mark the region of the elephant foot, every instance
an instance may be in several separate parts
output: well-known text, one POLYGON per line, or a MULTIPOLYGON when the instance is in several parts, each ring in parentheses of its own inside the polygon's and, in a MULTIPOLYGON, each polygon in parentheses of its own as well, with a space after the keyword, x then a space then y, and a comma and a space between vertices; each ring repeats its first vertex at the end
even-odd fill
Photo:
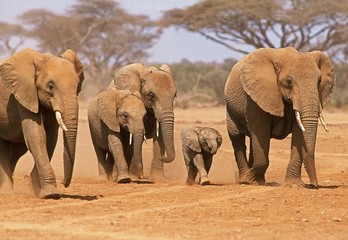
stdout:
POLYGON ((131 181, 131 177, 129 176, 119 176, 117 179, 117 183, 130 183, 131 181))
POLYGON ((201 179, 200 184, 202 186, 210 185, 211 184, 209 179, 207 178, 203 178, 205 179, 201 179))
POLYGON ((247 171, 243 173, 239 173, 239 184, 248 184, 248 185, 252 184, 256 184, 256 180, 254 175, 251 175, 249 171, 247 171))
POLYGON ((46 199, 59 199, 61 198, 61 194, 60 193, 55 186, 54 188, 51 187, 47 187, 49 188, 42 188, 39 194, 39 198, 46 199))
POLYGON ((257 177, 255 180, 256 185, 265 185, 266 181, 264 176, 260 177, 257 177))
POLYGON ((164 174, 162 170, 151 170, 150 177, 149 175, 149 180, 152 180, 150 181, 160 183, 163 182, 161 183, 165 182, 165 178, 164 174))
POLYGON ((188 185, 193 185, 195 182, 195 180, 191 178, 187 178, 186 183, 188 185))
POLYGON ((297 177, 296 178, 286 177, 284 181, 283 186, 288 187, 305 187, 305 183, 303 182, 301 178, 297 177))

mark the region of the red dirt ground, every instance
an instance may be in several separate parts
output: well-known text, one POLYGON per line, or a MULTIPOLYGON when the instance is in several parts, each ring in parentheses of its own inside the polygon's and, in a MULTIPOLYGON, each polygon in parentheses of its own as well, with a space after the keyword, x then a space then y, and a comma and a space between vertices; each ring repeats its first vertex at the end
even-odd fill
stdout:
MULTIPOLYGON (((175 132, 176 158, 174 162, 165 166, 166 183, 145 184, 134 183, 122 185, 100 179, 97 175, 97 162, 91 142, 86 117, 86 108, 81 109, 74 178, 69 188, 65 189, 60 182, 62 178, 62 142, 60 138, 52 162, 63 197, 59 200, 44 200, 35 198, 31 190, 28 177, 33 163, 28 153, 20 161, 15 173, 15 194, 0 195, 0 239, 189 239, 348 239, 348 115, 344 112, 333 111, 324 113, 330 132, 326 133, 323 128, 319 126, 316 156, 317 174, 321 188, 314 190, 295 187, 291 188, 281 186, 289 159, 290 137, 282 141, 271 140, 270 165, 266 176, 267 186, 252 186, 236 184, 236 168, 233 157, 231 144, 226 131, 224 107, 205 109, 175 109, 175 132), (181 151, 180 130, 187 125, 208 126, 217 128, 223 136, 223 143, 214 159, 209 177, 213 184, 209 186, 185 186, 186 171, 181 151)), ((149 175, 152 144, 150 140, 144 146, 145 176, 149 175)), ((303 170, 303 179, 307 181, 307 174, 303 170)))

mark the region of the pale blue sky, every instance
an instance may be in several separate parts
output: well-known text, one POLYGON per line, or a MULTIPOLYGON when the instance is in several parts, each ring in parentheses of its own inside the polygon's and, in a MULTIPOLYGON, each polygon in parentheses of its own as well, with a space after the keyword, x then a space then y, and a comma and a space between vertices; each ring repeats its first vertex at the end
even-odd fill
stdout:
MULTIPOLYGON (((233 57, 238 59, 242 56, 237 55, 226 48, 206 39, 198 34, 190 33, 184 30, 177 30, 174 28, 170 28, 165 30, 162 36, 156 43, 153 48, 149 50, 150 56, 149 61, 172 63, 177 62, 183 59, 187 59, 191 61, 216 61, 220 62, 227 58, 233 57)), ((61 13, 76 1, 72 0, 32 0, 28 1, 24 0, 0 0, 0 21, 12 22, 13 24, 16 20, 16 17, 23 12, 33 8, 43 8, 54 12, 61 13)), ((119 0, 119 2, 124 9, 133 14, 143 14, 148 16, 152 19, 158 19, 165 10, 176 8, 184 8, 198 2, 198 0, 119 0)))

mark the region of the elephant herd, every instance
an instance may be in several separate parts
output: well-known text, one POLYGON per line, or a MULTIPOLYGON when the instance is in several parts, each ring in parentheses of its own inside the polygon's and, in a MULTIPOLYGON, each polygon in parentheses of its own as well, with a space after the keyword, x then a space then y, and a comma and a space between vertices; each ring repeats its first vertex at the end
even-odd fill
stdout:
MULTIPOLYGON (((292 132, 290 159, 285 178, 285 185, 305 185, 301 178, 301 167, 304 163, 311 187, 318 187, 314 157, 318 120, 327 129, 322 114, 322 109, 328 101, 335 83, 335 76, 330 59, 320 51, 301 53, 292 47, 275 49, 271 48, 261 48, 247 55, 234 65, 225 85, 226 113, 227 132, 233 146, 235 159, 239 172, 239 182, 249 184, 264 184, 266 171, 269 164, 270 138, 283 139, 292 132), (246 155, 246 136, 250 137, 249 156, 246 155)), ((84 78, 83 67, 75 52, 67 49, 61 56, 40 53, 31 49, 25 49, 0 62, 0 193, 12 192, 13 186, 13 174, 18 160, 29 150, 35 162, 30 177, 35 195, 41 198, 61 198, 56 183, 56 178, 50 163, 57 141, 59 127, 63 130, 64 160, 64 186, 69 187, 72 178, 75 156, 79 106, 78 97, 84 78)), ((158 68, 136 63, 122 67, 115 75, 107 90, 100 93, 92 99, 88 111, 89 130, 97 158, 99 173, 119 183, 128 183, 134 179, 144 179, 142 153, 142 145, 145 139, 153 139, 153 156, 151 164, 150 180, 157 181, 164 178, 163 171, 164 163, 169 163, 175 160, 173 103, 177 93, 172 71, 165 63, 158 68)), ((200 185, 211 184, 208 175, 212 161, 222 142, 221 134, 215 129, 206 127, 188 127, 181 130, 182 151, 187 170, 187 184, 194 184, 198 173, 200 185)))

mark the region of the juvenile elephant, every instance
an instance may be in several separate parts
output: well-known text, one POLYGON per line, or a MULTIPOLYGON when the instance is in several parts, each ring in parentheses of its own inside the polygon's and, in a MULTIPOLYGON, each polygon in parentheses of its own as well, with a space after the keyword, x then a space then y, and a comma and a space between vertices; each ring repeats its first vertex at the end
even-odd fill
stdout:
POLYGON ((195 181, 198 172, 201 185, 207 185, 211 183, 208 176, 211 166, 213 157, 222 143, 222 137, 220 133, 215 129, 207 127, 186 127, 188 128, 183 128, 181 132, 182 148, 184 159, 188 173, 188 176, 186 182, 187 184, 192 185, 195 181))
POLYGON ((170 68, 167 65, 163 64, 159 69, 155 67, 147 67, 140 63, 134 63, 126 66, 122 68, 115 74, 113 82, 109 85, 114 85, 118 89, 128 89, 132 92, 139 91, 147 111, 144 123, 146 132, 146 138, 153 138, 153 157, 151 167, 150 179, 155 180, 159 180, 163 179, 163 163, 169 163, 173 161, 175 157, 175 153, 173 133, 174 124, 173 101, 176 95, 176 88, 170 68))
POLYGON ((138 92, 132 94, 129 90, 118 90, 114 87, 106 91, 100 93, 94 97, 90 104, 88 111, 88 117, 91 137, 98 160, 99 173, 102 175, 106 174, 111 180, 114 167, 116 167, 117 173, 117 183, 128 183, 132 180, 129 174, 129 166, 133 164, 132 173, 138 177, 143 179, 142 147, 145 131, 143 121, 146 112, 145 107, 138 92))
POLYGON ((5 192, 11 191, 13 187, 13 173, 18 160, 23 155, 29 150, 34 158, 35 164, 31 174, 34 192, 41 198, 59 198, 60 194, 56 187, 56 178, 50 163, 56 145, 59 125, 63 130, 64 148, 64 178, 63 183, 65 187, 69 186, 72 177, 75 154, 76 138, 78 123, 78 101, 77 96, 80 91, 83 78, 83 67, 75 53, 71 50, 67 50, 59 57, 48 54, 43 54, 31 49, 26 49, 17 53, 0 63, 0 87, 1 91, 0 98, 0 191, 5 192))
POLYGON ((265 180, 265 173, 269 165, 270 138, 283 139, 292 132, 290 161, 286 172, 285 185, 304 185, 301 176, 301 167, 304 162, 311 186, 318 187, 314 158, 318 119, 322 120, 324 127, 326 126, 321 113, 331 94, 335 83, 335 76, 332 63, 328 57, 320 51, 301 53, 292 47, 277 49, 259 49, 247 55, 233 67, 225 85, 225 96, 227 104, 227 125, 228 133, 234 149, 235 160, 239 169, 239 182, 263 184, 265 180), (245 136, 251 137, 249 161, 247 161, 245 141, 245 136))

